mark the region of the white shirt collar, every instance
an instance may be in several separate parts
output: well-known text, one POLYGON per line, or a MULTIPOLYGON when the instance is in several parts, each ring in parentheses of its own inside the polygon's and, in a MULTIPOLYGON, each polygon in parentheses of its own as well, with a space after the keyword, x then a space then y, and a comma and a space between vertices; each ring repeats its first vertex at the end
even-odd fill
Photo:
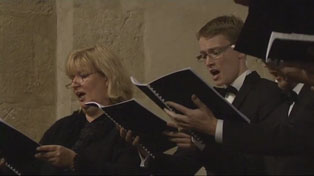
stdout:
POLYGON ((298 83, 293 89, 293 91, 297 94, 299 94, 304 85, 303 83, 298 83))
POLYGON ((247 70, 244 72, 234 80, 231 84, 231 86, 232 86, 238 90, 239 91, 242 86, 247 75, 248 75, 253 71, 249 70, 247 70))

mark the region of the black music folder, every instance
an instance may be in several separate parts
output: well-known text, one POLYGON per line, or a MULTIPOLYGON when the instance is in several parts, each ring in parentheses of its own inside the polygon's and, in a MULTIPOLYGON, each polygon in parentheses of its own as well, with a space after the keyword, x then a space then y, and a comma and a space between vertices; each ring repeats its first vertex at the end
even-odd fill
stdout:
MULTIPOLYGON (((133 77, 131 77, 131 82, 135 85, 143 92, 153 101, 161 108, 166 108, 177 113, 179 113, 165 103, 167 101, 172 101, 182 105, 189 108, 193 109, 197 108, 191 100, 191 96, 194 94, 208 107, 210 108, 217 118, 244 122, 249 123, 250 121, 246 116, 239 111, 231 104, 222 97, 214 88, 210 86, 204 81, 195 73, 189 68, 184 68, 186 69, 179 70, 163 76, 146 84, 140 83, 133 77)), ((198 140, 202 141, 209 136, 193 131, 191 131, 191 135, 198 140)))
POLYGON ((165 121, 155 114, 150 111, 142 105, 135 99, 129 100, 112 105, 106 106, 101 105, 95 102, 89 102, 85 104, 89 105, 96 106, 102 109, 105 115, 117 125, 127 130, 131 130, 136 135, 140 136, 140 142, 144 150, 151 156, 155 159, 155 154, 165 151, 175 146, 175 143, 169 141, 167 136, 161 133, 164 131, 176 131, 176 129, 169 127, 165 121))
POLYGON ((314 35, 301 34, 293 33, 285 33, 273 31, 270 36, 266 53, 266 62, 269 62, 271 60, 297 61, 313 62, 314 54, 314 35))
POLYGON ((296 33, 309 34, 314 35, 314 15, 313 11, 314 7, 314 0, 250 0, 249 11, 243 27, 236 43, 235 49, 243 53, 247 54, 263 59, 266 57, 266 53, 268 41, 272 31, 282 32, 283 33, 296 33))
POLYGON ((5 122, 0 118, 0 150, 2 155, 5 159, 6 163, 5 164, 11 171, 18 175, 25 175, 33 174, 37 175, 40 174, 41 164, 44 162, 35 158, 34 155, 36 152, 36 148, 40 145, 34 141, 5 122))

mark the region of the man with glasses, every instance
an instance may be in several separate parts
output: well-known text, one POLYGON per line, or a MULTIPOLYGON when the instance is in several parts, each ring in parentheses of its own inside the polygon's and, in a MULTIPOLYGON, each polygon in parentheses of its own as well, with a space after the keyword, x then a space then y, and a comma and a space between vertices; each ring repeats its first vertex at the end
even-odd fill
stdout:
MULTIPOLYGON (((235 42, 236 42, 243 25, 242 21, 236 17, 232 16, 223 16, 213 19, 201 28, 197 35, 200 48, 200 55, 196 58, 205 64, 214 82, 215 86, 222 86, 227 88, 224 97, 250 119, 253 124, 261 122, 280 100, 280 91, 274 83, 262 78, 254 71, 249 70, 246 64, 246 55, 237 51, 233 50, 235 42)), ((221 163, 214 169, 214 173, 221 174, 263 174, 264 172, 263 159, 256 156, 251 156, 238 153, 224 151, 219 148, 220 152, 216 153, 216 159, 221 163)), ((221 143, 223 142, 223 120, 217 120, 217 127, 215 130, 215 138, 216 142, 221 143)), ((207 143, 202 155, 204 156, 202 160, 212 160, 212 150, 210 154, 206 155, 206 147, 211 148, 214 144, 208 144, 207 143)), ((225 92, 218 88, 218 92, 225 92)), ((179 141, 177 145, 182 145, 179 141)))
MULTIPOLYGON (((275 83, 262 78, 254 71, 248 70, 246 63, 246 55, 237 51, 233 50, 235 43, 244 23, 238 18, 234 16, 220 16, 208 22, 205 26, 201 28, 197 35, 200 48, 200 54, 196 59, 206 65, 215 85, 223 88, 216 88, 225 98, 242 112, 249 117, 252 123, 258 123, 263 120, 279 100, 280 91, 275 83)), ((265 170, 263 160, 256 156, 251 156, 224 150, 220 144, 223 140, 223 121, 219 120, 217 124, 215 139, 218 143, 217 145, 214 141, 208 141, 205 143, 201 143, 184 132, 172 133, 174 132, 167 133, 171 141, 176 142, 179 148, 173 156, 165 155, 157 156, 155 160, 150 160, 149 164, 155 173, 160 174, 194 174, 201 166, 205 166, 207 173, 222 174, 263 174, 265 170)), ((131 135, 127 135, 129 142, 131 135)))

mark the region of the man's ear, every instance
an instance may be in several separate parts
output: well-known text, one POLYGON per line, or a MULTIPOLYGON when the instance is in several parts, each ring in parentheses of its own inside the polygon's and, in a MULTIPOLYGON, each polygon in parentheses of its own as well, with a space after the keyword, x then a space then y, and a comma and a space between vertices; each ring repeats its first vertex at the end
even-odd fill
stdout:
POLYGON ((240 59, 245 59, 246 58, 246 54, 239 52, 238 57, 240 59))

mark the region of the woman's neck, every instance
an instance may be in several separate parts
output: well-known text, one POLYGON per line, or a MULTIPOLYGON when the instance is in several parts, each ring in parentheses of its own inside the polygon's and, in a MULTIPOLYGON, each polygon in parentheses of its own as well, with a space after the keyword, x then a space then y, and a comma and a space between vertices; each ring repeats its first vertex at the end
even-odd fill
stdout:
POLYGON ((100 109, 95 107, 91 107, 89 108, 85 110, 84 110, 86 118, 88 122, 92 122, 93 121, 99 117, 103 114, 105 113, 100 109))

